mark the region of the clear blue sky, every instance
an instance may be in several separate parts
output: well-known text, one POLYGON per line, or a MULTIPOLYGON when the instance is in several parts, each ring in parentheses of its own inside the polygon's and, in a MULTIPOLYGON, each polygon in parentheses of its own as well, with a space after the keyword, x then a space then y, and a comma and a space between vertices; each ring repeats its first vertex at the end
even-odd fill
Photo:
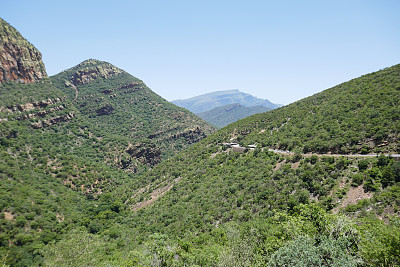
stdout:
POLYGON ((53 75, 63 70, 74 66, 86 59, 91 58, 107 61, 141 79, 154 91, 168 100, 186 98, 213 91, 236 89, 270 100, 275 103, 287 104, 361 75, 400 63, 400 0, 327 0, 257 1, 213 0, 191 1, 159 0, 128 1, 114 0, 103 1, 75 0, 61 1, 1 0, 0 16, 17 29, 42 52, 48 74, 53 75))

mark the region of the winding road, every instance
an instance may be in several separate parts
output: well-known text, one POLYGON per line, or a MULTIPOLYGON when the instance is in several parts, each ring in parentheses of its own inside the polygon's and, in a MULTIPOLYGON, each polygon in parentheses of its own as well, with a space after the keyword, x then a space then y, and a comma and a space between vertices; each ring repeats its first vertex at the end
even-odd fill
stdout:
MULTIPOLYGON (((383 154, 321 154, 310 153, 306 154, 300 154, 303 156, 308 157, 313 155, 320 156, 325 156, 344 157, 377 157, 381 155, 388 156, 393 157, 391 158, 396 158, 400 159, 400 154, 389 154, 391 153, 383 154)), ((273 149, 268 149, 268 151, 271 151, 279 154, 288 155, 295 155, 296 153, 288 151, 277 150, 273 149)))

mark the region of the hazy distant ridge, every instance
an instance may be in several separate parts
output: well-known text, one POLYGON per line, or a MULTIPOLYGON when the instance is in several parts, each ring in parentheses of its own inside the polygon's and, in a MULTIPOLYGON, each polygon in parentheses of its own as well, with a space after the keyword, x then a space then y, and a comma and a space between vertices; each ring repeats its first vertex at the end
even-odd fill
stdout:
POLYGON ((209 111, 204 112, 197 114, 201 118, 216 127, 221 128, 240 119, 242 119, 255 114, 265 112, 272 109, 261 105, 245 107, 237 103, 234 104, 229 104, 221 107, 217 107, 209 111))
POLYGON ((208 111, 218 107, 237 103, 241 105, 246 107, 250 107, 259 105, 267 107, 273 109, 280 107, 281 105, 273 103, 266 99, 261 99, 235 89, 236 90, 232 90, 218 91, 197 96, 191 98, 185 99, 175 100, 171 102, 174 104, 187 109, 191 111, 196 114, 208 111))

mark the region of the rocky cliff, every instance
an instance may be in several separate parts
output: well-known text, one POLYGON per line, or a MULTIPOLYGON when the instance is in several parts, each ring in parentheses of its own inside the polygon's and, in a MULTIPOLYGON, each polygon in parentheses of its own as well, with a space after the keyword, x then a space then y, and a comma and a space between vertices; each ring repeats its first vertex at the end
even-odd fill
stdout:
MULTIPOLYGON (((102 62, 98 60, 93 59, 89 59, 76 66, 77 70, 72 74, 70 78, 70 82, 75 86, 87 84, 99 78, 106 79, 116 76, 122 73, 122 70, 106 62, 102 62)), ((69 86, 68 82, 66 85, 69 86)))
POLYGON ((0 84, 9 81, 15 81, 25 83, 33 83, 38 80, 47 77, 47 75, 41 53, 19 33, 16 29, 0 18, 0 84))

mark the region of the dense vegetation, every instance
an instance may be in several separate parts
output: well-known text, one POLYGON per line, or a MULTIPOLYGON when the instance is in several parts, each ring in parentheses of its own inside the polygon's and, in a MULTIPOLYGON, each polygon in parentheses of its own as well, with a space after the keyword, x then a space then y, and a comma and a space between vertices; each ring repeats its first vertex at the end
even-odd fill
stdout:
POLYGON ((79 111, 81 116, 87 120, 92 130, 99 136, 106 136, 124 143, 124 147, 116 148, 121 151, 125 150, 129 143, 143 147, 150 147, 154 150, 160 150, 163 157, 167 158, 191 144, 203 138, 213 132, 213 128, 193 114, 170 103, 153 92, 140 80, 108 63, 95 60, 87 60, 75 67, 65 71, 51 78, 53 83, 67 94, 79 111))
POLYGON ((157 163, 209 134, 214 129, 194 115, 169 103, 152 92, 139 80, 107 63, 90 60, 51 79, 44 79, 34 84, 4 83, 0 86, 0 179, 0 230, 0 252, 7 264, 25 266, 43 262, 39 252, 40 248, 52 241, 60 239, 63 234, 84 224, 92 229, 100 226, 93 224, 88 225, 98 213, 118 212, 123 209, 123 204, 110 197, 109 193, 133 178, 133 173, 144 171, 157 163), (70 88, 65 86, 65 80, 80 70, 91 67, 101 71, 89 74, 95 78, 75 87, 82 94, 80 100, 70 88), (110 114, 97 111, 108 105, 114 105, 110 114), (112 95, 117 101, 100 91, 120 89, 112 95), (110 69, 118 75, 108 75, 110 69), (104 95, 102 101, 94 101, 104 95), (165 116, 166 112, 172 116, 165 116))
POLYGON ((150 91, 142 82, 110 64, 94 60, 88 60, 73 68, 34 84, 4 83, 0 87, 0 263, 5 266, 255 266, 398 266, 400 251, 400 162, 389 156, 382 155, 370 157, 314 154, 320 152, 358 153, 379 152, 399 152, 399 117, 400 65, 366 75, 285 107, 241 120, 203 139, 213 129, 188 111, 173 106, 150 91), (292 154, 271 152, 270 148, 294 150, 292 154), (243 146, 256 144, 256 149, 239 147, 227 142, 236 142, 243 146))
MULTIPOLYGON (((90 122, 90 113, 83 106, 79 112, 73 103, 56 112, 83 114, 69 121, 38 129, 33 129, 31 120, 17 120, 23 115, 4 110, 10 121, 1 122, 2 143, 1 172, 2 233, 1 238, 3 260, 6 264, 24 266, 39 263, 52 266, 137 265, 185 265, 258 266, 302 265, 398 265, 400 230, 398 217, 400 202, 400 163, 388 157, 360 158, 307 155, 280 155, 261 147, 239 154, 221 143, 233 137, 242 144, 253 143, 256 136, 262 140, 262 134, 239 134, 240 129, 249 129, 249 118, 223 129, 150 170, 144 169, 137 174, 123 171, 111 164, 104 164, 112 151, 107 144, 118 142, 118 133, 114 132, 109 137, 90 122), (352 192, 365 189, 365 199, 346 203, 352 192)), ((50 110, 57 102, 43 108, 50 110)), ((66 101, 61 93, 61 104, 66 101)), ((33 85, 17 85, 28 88, 33 85)), ((262 132, 255 127, 254 132, 262 132)))
POLYGON ((387 152, 395 153, 400 151, 399 141, 400 117, 400 64, 389 68, 354 79, 289 105, 264 114, 257 114, 230 125, 217 134, 226 141, 233 136, 244 144, 250 144, 257 143, 262 146, 286 150, 302 152, 314 152, 325 153, 330 152, 344 154, 358 153, 387 152))
POLYGON ((248 107, 243 106, 237 103, 231 104, 215 108, 209 111, 203 112, 197 114, 199 117, 218 128, 221 128, 239 120, 255 114, 265 112, 271 110, 271 108, 265 107, 260 105, 248 107))
POLYGON ((102 205, 108 209, 87 214, 80 223, 81 227, 63 234, 60 241, 43 246, 38 252, 49 266, 67 266, 72 263, 78 266, 113 264, 119 266, 139 265, 172 266, 192 265, 205 266, 253 266, 311 265, 363 266, 380 264, 397 265, 400 235, 400 226, 398 218, 393 212, 400 204, 400 179, 398 175, 399 163, 384 156, 368 160, 366 169, 364 159, 339 158, 327 157, 318 158, 281 157, 271 152, 253 151, 243 154, 221 151, 217 156, 211 147, 199 155, 199 144, 171 160, 160 164, 151 171, 126 186, 119 186, 111 195, 112 203, 126 203, 125 208, 116 209, 113 205, 102 205), (352 188, 353 179, 356 174, 362 174, 364 179, 361 183, 366 185, 369 181, 376 185, 386 179, 384 173, 394 173, 393 180, 388 184, 369 189, 376 193, 372 199, 363 201, 361 205, 344 208, 341 215, 325 212, 340 205, 341 201, 352 188), (137 201, 144 201, 155 191, 174 181, 175 177, 181 178, 168 192, 151 206, 132 212, 129 207, 134 208, 137 201), (149 184, 148 190, 140 190, 138 183, 149 184), (393 209, 391 214, 384 213, 388 207, 393 209), (385 224, 376 216, 384 216, 385 224), (165 177, 160 182, 157 177, 165 177), (346 185, 340 188, 342 182, 346 185))
POLYGON ((56 122, 55 118, 62 118, 68 114, 78 114, 77 109, 67 102, 64 94, 47 81, 36 84, 5 84, 1 87, 2 95, 0 106, 4 107, 1 114, 3 120, 0 124, 0 193, 1 217, 0 230, 1 255, 7 255, 7 263, 13 265, 28 266, 36 262, 41 262, 41 258, 38 254, 38 249, 53 240, 59 239, 61 234, 71 228, 83 219, 92 210, 98 210, 98 198, 102 198, 123 180, 129 178, 131 174, 104 164, 104 160, 110 152, 106 150, 105 142, 89 136, 91 132, 84 126, 89 124, 82 118, 76 115, 72 120, 59 122, 37 129, 32 126, 41 121, 56 122), (26 105, 26 103, 36 103, 37 106, 26 105))

